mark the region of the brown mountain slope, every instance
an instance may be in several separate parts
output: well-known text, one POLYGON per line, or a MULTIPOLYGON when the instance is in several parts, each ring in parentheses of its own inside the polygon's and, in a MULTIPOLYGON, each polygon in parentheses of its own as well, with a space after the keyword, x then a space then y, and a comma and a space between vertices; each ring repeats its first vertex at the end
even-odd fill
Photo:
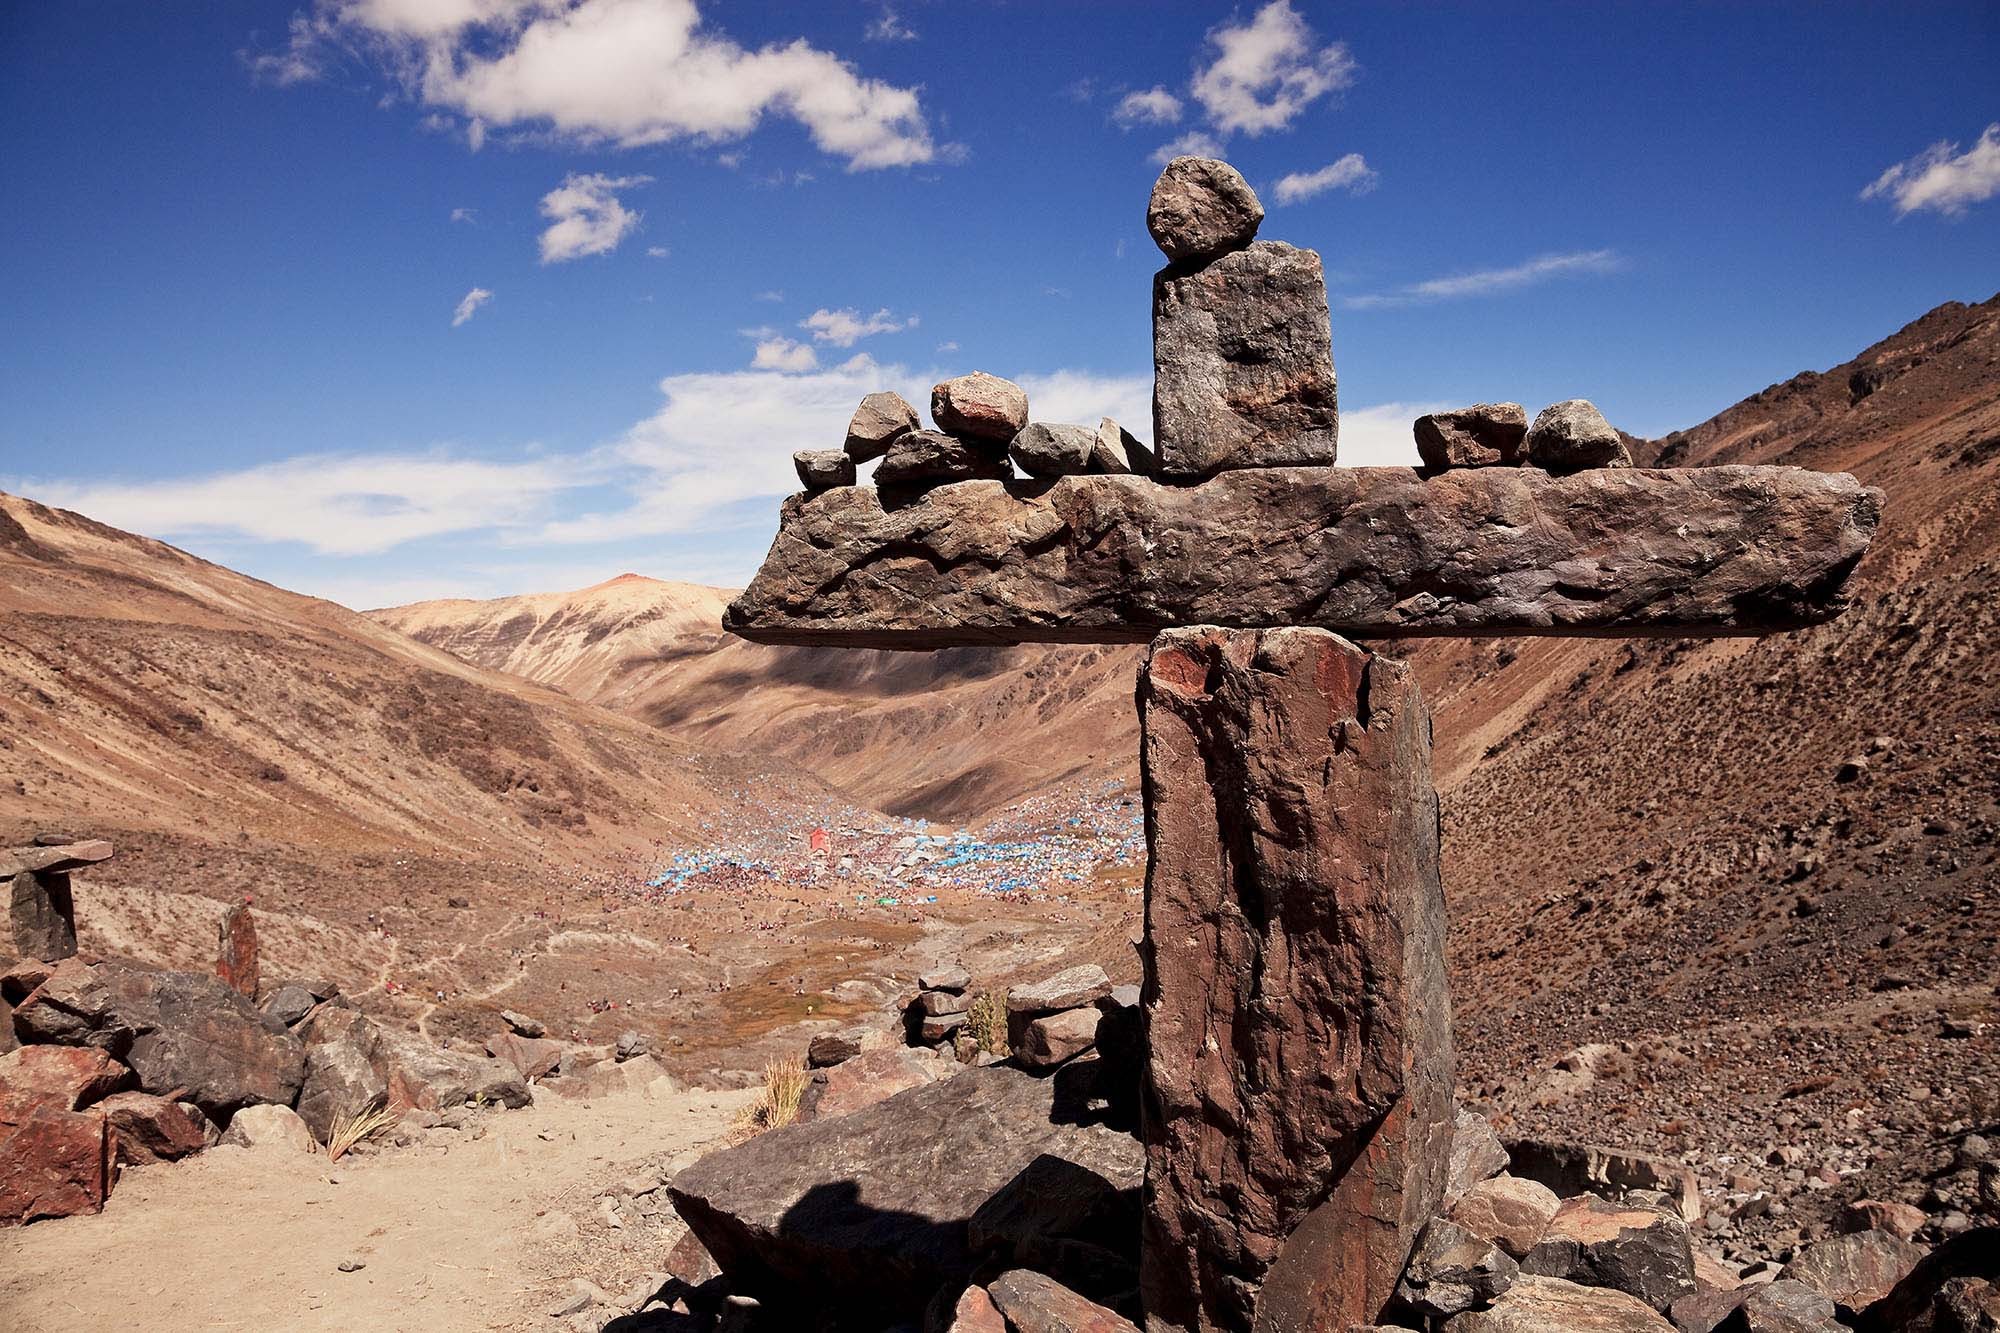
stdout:
POLYGON ((956 822, 987 814, 1012 800, 1071 781, 1129 775, 1136 765, 1136 728, 1131 705, 1133 650, 1062 647, 917 653, 816 651, 755 646, 721 633, 719 617, 731 593, 627 575, 577 592, 418 604, 368 613, 380 623, 477 663, 559 687, 713 749, 766 751, 798 764, 876 808, 956 822))
POLYGON ((1460 1036, 1466 1067, 1519 1119, 1671 1151, 1808 1141, 1817 1159, 1857 1168, 1925 1145, 1916 1128, 1993 1115, 1994 1036, 1946 1040, 1947 1021, 1992 1022, 2000 935, 2000 667, 2000 297, 1977 306, 1944 305, 1833 371, 1800 375, 1656 445, 1663 463, 1779 462, 1850 471, 1888 493, 1883 530, 1858 572, 1854 609, 1827 627, 1761 641, 1430 643, 1409 645, 1435 709, 1460 1036), (1548 1070, 1560 1054, 1585 1042, 1625 1039, 1645 1053, 1585 1091, 1563 1095, 1548 1070))

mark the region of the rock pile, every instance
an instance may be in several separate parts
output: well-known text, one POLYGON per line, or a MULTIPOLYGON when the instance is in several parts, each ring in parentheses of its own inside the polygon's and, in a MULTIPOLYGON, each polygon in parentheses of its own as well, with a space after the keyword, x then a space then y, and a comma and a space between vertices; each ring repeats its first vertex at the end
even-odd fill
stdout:
POLYGON ((0 850, 0 879, 7 882, 9 905, 9 944, 15 956, 53 963, 76 954, 75 907, 69 875, 77 869, 109 859, 114 854, 111 843, 101 840, 76 841, 61 835, 49 835, 28 847, 0 850))
POLYGON ((1632 459, 1623 437, 1588 400, 1576 399, 1552 405, 1539 412, 1530 428, 1524 408, 1518 403, 1485 404, 1417 417, 1413 430, 1422 466, 1434 472, 1457 468, 1530 465, 1552 473, 1565 474, 1591 468, 1631 467, 1632 459))
MULTIPOLYGON (((240 904, 222 919, 217 976, 69 956, 53 964, 28 957, 0 974, 0 1003, 12 1049, 0 1057, 0 1225, 98 1211, 122 1168, 173 1160, 221 1143, 250 1147, 274 1142, 309 1151, 330 1140, 339 1121, 379 1106, 424 1115, 466 1104, 518 1107, 530 1101, 526 1080, 553 1074, 552 1055, 571 1059, 568 1083, 582 1093, 651 1084, 666 1074, 647 1054, 620 1063, 609 1048, 596 1056, 619 1077, 602 1077, 589 1052, 508 1035, 521 1046, 496 1049, 505 1060, 439 1047, 408 1033, 382 1026, 352 1007, 335 985, 321 981, 280 981, 257 1002, 257 950, 249 909, 240 904)), ((66 861, 58 855, 31 874, 66 861)))
POLYGON ((1068 475, 1149 473, 1153 468, 1152 452, 1110 417, 1094 427, 1029 421, 1027 394, 1016 383, 982 372, 975 372, 934 385, 930 404, 935 430, 923 430, 916 409, 894 391, 867 394, 854 412, 841 450, 810 450, 794 453, 795 467, 808 496, 856 484, 856 465, 876 461, 875 485, 909 493, 960 481, 1013 479, 1015 465, 1030 478, 1054 478, 1068 475))
POLYGON ((968 1021, 971 1003, 969 974, 961 967, 933 969, 919 977, 919 991, 906 1012, 911 1044, 934 1047, 951 1045, 968 1021))
POLYGON ((1038 983, 1011 987, 1006 999, 1010 1046, 1017 1061, 1030 1068, 1050 1069, 1095 1048, 1101 1016, 1099 1003, 1112 995, 1113 986, 1103 969, 1093 964, 1070 968, 1038 983))

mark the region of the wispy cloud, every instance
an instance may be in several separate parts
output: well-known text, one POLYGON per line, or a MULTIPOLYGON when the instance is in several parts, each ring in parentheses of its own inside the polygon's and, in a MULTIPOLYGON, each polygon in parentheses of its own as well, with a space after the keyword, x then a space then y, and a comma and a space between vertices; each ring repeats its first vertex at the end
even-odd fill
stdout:
POLYGON ((913 315, 900 320, 885 308, 865 316, 853 308, 834 310, 820 308, 799 323, 799 327, 810 332, 814 342, 845 348, 864 338, 885 333, 899 332, 917 327, 919 320, 913 315))
POLYGON ((1285 128, 1314 101, 1351 85, 1359 69, 1345 45, 1337 42, 1324 45, 1288 0, 1271 0, 1247 23, 1224 23, 1208 33, 1209 60, 1194 76, 1191 92, 1218 132, 1256 135, 1285 128))
POLYGON ((1163 166, 1176 157, 1190 155, 1194 156, 1219 157, 1224 150, 1221 141, 1211 134, 1201 131, 1190 131, 1159 147, 1152 155, 1152 161, 1163 166))
POLYGON ((452 327, 456 328, 465 324, 481 307, 492 299, 493 294, 490 290, 475 286, 465 294, 455 308, 452 320, 452 327))
POLYGON ((649 183, 652 177, 570 173, 561 185, 544 196, 539 211, 553 223, 540 236, 541 263, 549 264, 612 251, 641 221, 643 214, 626 208, 613 191, 649 183))
POLYGON ((1390 308, 1481 296, 1517 289, 1564 276, 1615 273, 1626 265, 1622 257, 1611 249, 1545 255, 1508 267, 1481 270, 1432 279, 1388 292, 1343 297, 1340 304, 1349 309, 1390 308))
MULTIPOLYGON (((718 144, 747 138, 766 119, 785 118, 802 126, 821 150, 855 170, 922 164, 950 157, 933 138, 917 89, 866 77, 840 56, 799 39, 748 49, 704 21, 695 0, 317 0, 294 20, 282 51, 246 55, 255 72, 281 85, 314 80, 340 60, 360 58, 380 68, 402 97, 463 119, 475 150, 490 128, 522 128, 581 144, 631 147, 675 141, 718 144)), ((885 10, 891 32, 904 31, 885 10)))
POLYGON ((479 531, 525 531, 549 519, 552 501, 564 491, 591 483, 589 459, 495 462, 432 452, 421 454, 323 455, 302 456, 253 468, 181 480, 36 484, 36 497, 134 531, 162 537, 225 536, 271 543, 301 543, 323 556, 366 556, 426 538, 479 531))
POLYGON ((1373 190, 1379 179, 1378 174, 1367 165, 1360 153, 1348 153, 1327 166, 1311 172, 1289 174, 1278 180, 1273 189, 1274 200, 1281 205, 1298 203, 1335 189, 1344 189, 1357 195, 1373 190))
POLYGON ((884 4, 877 18, 871 21, 864 30, 864 36, 867 40, 879 42, 898 42, 915 40, 919 35, 901 19, 893 7, 884 4))
POLYGON ((1122 127, 1165 125, 1177 122, 1182 115, 1183 105, 1182 100, 1162 86, 1157 86, 1153 89, 1128 93, 1116 104, 1111 114, 1113 121, 1122 127))
POLYGON ((449 221, 454 224, 459 223, 476 224, 476 210, 468 207, 457 207, 450 210, 449 221))
POLYGON ((1963 215, 1971 205, 2000 195, 2000 123, 1989 125, 1970 149, 1961 152, 1956 141, 1940 141, 1912 158, 1888 168, 1860 194, 1863 199, 1886 198, 1891 200, 1899 218, 1923 209, 1954 217, 1963 215))

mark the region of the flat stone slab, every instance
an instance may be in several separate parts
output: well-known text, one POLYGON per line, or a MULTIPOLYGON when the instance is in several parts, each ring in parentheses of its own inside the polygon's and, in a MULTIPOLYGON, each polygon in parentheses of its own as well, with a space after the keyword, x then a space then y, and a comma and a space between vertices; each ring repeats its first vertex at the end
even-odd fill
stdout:
POLYGON ((779 533, 758 575, 725 614, 725 628, 759 643, 912 649, 1032 642, 1146 642, 1164 628, 1313 626, 1360 638, 1454 635, 1747 636, 1818 624, 1844 609, 1846 580, 1876 531, 1883 495, 1848 476, 1787 467, 1727 466, 1689 469, 1600 469, 1560 477, 1530 468, 1465 469, 1428 477, 1416 469, 1303 467, 1236 469, 1191 486, 1132 476, 1070 476, 1051 482, 963 481, 909 496, 853 486, 786 500, 779 533))

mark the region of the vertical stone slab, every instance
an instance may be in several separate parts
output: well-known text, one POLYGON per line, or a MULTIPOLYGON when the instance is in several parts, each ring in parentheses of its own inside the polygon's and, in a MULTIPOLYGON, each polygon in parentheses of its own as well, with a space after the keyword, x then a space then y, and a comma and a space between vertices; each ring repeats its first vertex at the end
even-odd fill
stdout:
POLYGON ((1416 1237, 1442 1199, 1451 1139, 1452 1055, 1444 962, 1437 803, 1429 772, 1430 722, 1410 669, 1317 629, 1229 631, 1201 626, 1156 637, 1138 685, 1147 840, 1145 1016, 1149 1038, 1141 1126, 1148 1156, 1141 1288, 1149 1333, 1294 1333, 1376 1323, 1416 1237))
POLYGON ((10 941, 14 956, 54 963, 77 954, 73 896, 69 873, 57 871, 21 869, 8 882, 10 941))
POLYGON ((257 998, 260 981, 258 940, 249 903, 240 903, 230 907, 218 926, 218 952, 216 974, 224 983, 253 1001, 257 998))
POLYGON ((1328 307, 1320 258, 1315 252, 1274 241, 1261 241, 1203 263, 1172 265, 1156 274, 1153 293, 1155 456, 1158 476, 1182 480, 1206 477, 1225 469, 1333 464, 1337 450, 1337 397, 1328 307))

